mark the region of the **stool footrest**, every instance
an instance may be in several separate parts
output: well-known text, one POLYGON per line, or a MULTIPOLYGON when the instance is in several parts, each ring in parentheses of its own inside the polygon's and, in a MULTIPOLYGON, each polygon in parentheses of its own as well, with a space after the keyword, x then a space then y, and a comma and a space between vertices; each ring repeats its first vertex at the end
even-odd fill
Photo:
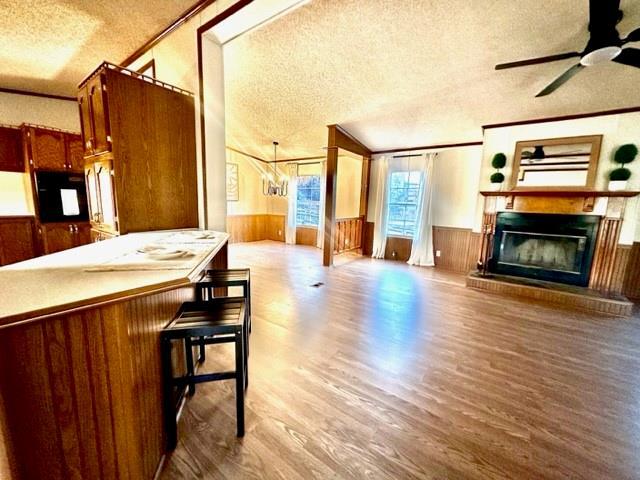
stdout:
POLYGON ((229 371, 227 372, 220 372, 190 376, 177 377, 173 379, 173 383, 177 386, 185 386, 191 384, 203 383, 212 381, 227 380, 236 378, 236 371, 229 371))

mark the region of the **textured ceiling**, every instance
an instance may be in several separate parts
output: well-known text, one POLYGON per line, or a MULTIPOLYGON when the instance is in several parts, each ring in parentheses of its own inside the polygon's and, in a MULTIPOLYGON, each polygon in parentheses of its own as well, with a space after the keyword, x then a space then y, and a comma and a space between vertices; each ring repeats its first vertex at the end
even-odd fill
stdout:
MULTIPOLYGON (((224 45, 228 145, 268 158, 272 139, 280 140, 279 156, 286 158, 322 154, 321 146, 326 145, 326 125, 338 122, 374 150, 451 142, 480 140, 482 124, 640 105, 640 70, 617 64, 602 65, 584 70, 562 88, 547 97, 535 98, 536 93, 575 62, 570 60, 504 71, 494 71, 494 64, 584 48, 587 39, 588 0, 493 0, 489 1, 447 0, 314 0, 224 45)), ((623 36, 640 24, 640 1, 622 0, 621 5, 626 14, 618 29, 623 36)))
POLYGON ((133 0, 90 1, 84 0, 0 0, 0 86, 46 93, 75 96, 77 84, 103 60, 119 63, 137 49, 156 33, 168 25, 193 4, 196 0, 133 0))

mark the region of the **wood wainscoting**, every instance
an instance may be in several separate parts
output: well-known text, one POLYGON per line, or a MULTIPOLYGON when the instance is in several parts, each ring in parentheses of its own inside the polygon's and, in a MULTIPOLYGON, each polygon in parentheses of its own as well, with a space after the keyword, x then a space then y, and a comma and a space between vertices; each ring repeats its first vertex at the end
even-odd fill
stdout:
POLYGON ((296 227, 296 244, 299 245, 313 246, 317 246, 317 234, 318 230, 317 227, 306 226, 304 227, 296 227))
POLYGON ((480 246, 481 237, 480 233, 474 232, 470 229, 450 227, 433 226, 433 240, 434 252, 440 252, 440 257, 434 255, 434 260, 437 267, 455 272, 466 273, 476 268, 478 258, 477 257, 480 246))
POLYGON ((631 299, 640 299, 640 242, 636 242, 632 245, 618 245, 614 270, 612 278, 612 291, 615 293, 621 293, 631 299))
POLYGON ((227 230, 231 236, 230 243, 249 242, 264 240, 285 241, 285 215, 261 214, 250 214, 248 215, 232 215, 227 217, 227 230))
MULTIPOLYGON (((481 237, 480 233, 474 232, 470 229, 450 227, 433 226, 434 259, 436 267, 454 272, 467 273, 477 267, 477 256, 480 246, 481 237), (440 257, 435 257, 435 252, 440 250, 440 257)), ((410 255, 412 243, 411 239, 396 237, 388 237, 385 253, 385 259, 407 261, 410 255), (396 253, 395 258, 392 252, 396 253)), ((365 222, 363 245, 363 255, 372 255, 374 222, 365 222)))
POLYGON ((361 248, 362 244, 364 215, 359 217, 337 219, 334 237, 334 253, 340 253, 361 248))

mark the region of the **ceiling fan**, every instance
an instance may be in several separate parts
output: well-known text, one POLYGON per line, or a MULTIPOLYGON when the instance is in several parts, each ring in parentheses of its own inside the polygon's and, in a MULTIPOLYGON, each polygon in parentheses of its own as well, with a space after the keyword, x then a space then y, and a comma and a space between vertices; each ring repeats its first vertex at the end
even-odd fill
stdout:
POLYGON ((621 48, 627 43, 640 41, 640 28, 637 28, 628 34, 625 38, 621 39, 616 26, 623 17, 623 13, 619 8, 620 0, 589 0, 589 15, 590 19, 589 26, 590 38, 584 50, 580 52, 575 51, 525 60, 495 65, 496 70, 546 63, 576 57, 581 57, 578 62, 563 73, 536 95, 538 97, 550 94, 584 68, 593 66, 610 61, 635 67, 640 68, 640 48, 621 48))

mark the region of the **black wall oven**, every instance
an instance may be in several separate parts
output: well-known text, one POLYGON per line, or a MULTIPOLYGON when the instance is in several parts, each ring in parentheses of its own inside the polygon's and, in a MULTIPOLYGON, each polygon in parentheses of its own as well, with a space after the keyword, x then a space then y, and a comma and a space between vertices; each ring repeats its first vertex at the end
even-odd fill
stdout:
POLYGON ((63 172, 55 172, 37 171, 36 179, 37 196, 41 222, 46 223, 51 222, 74 221, 88 221, 88 212, 85 180, 83 175, 63 172))

